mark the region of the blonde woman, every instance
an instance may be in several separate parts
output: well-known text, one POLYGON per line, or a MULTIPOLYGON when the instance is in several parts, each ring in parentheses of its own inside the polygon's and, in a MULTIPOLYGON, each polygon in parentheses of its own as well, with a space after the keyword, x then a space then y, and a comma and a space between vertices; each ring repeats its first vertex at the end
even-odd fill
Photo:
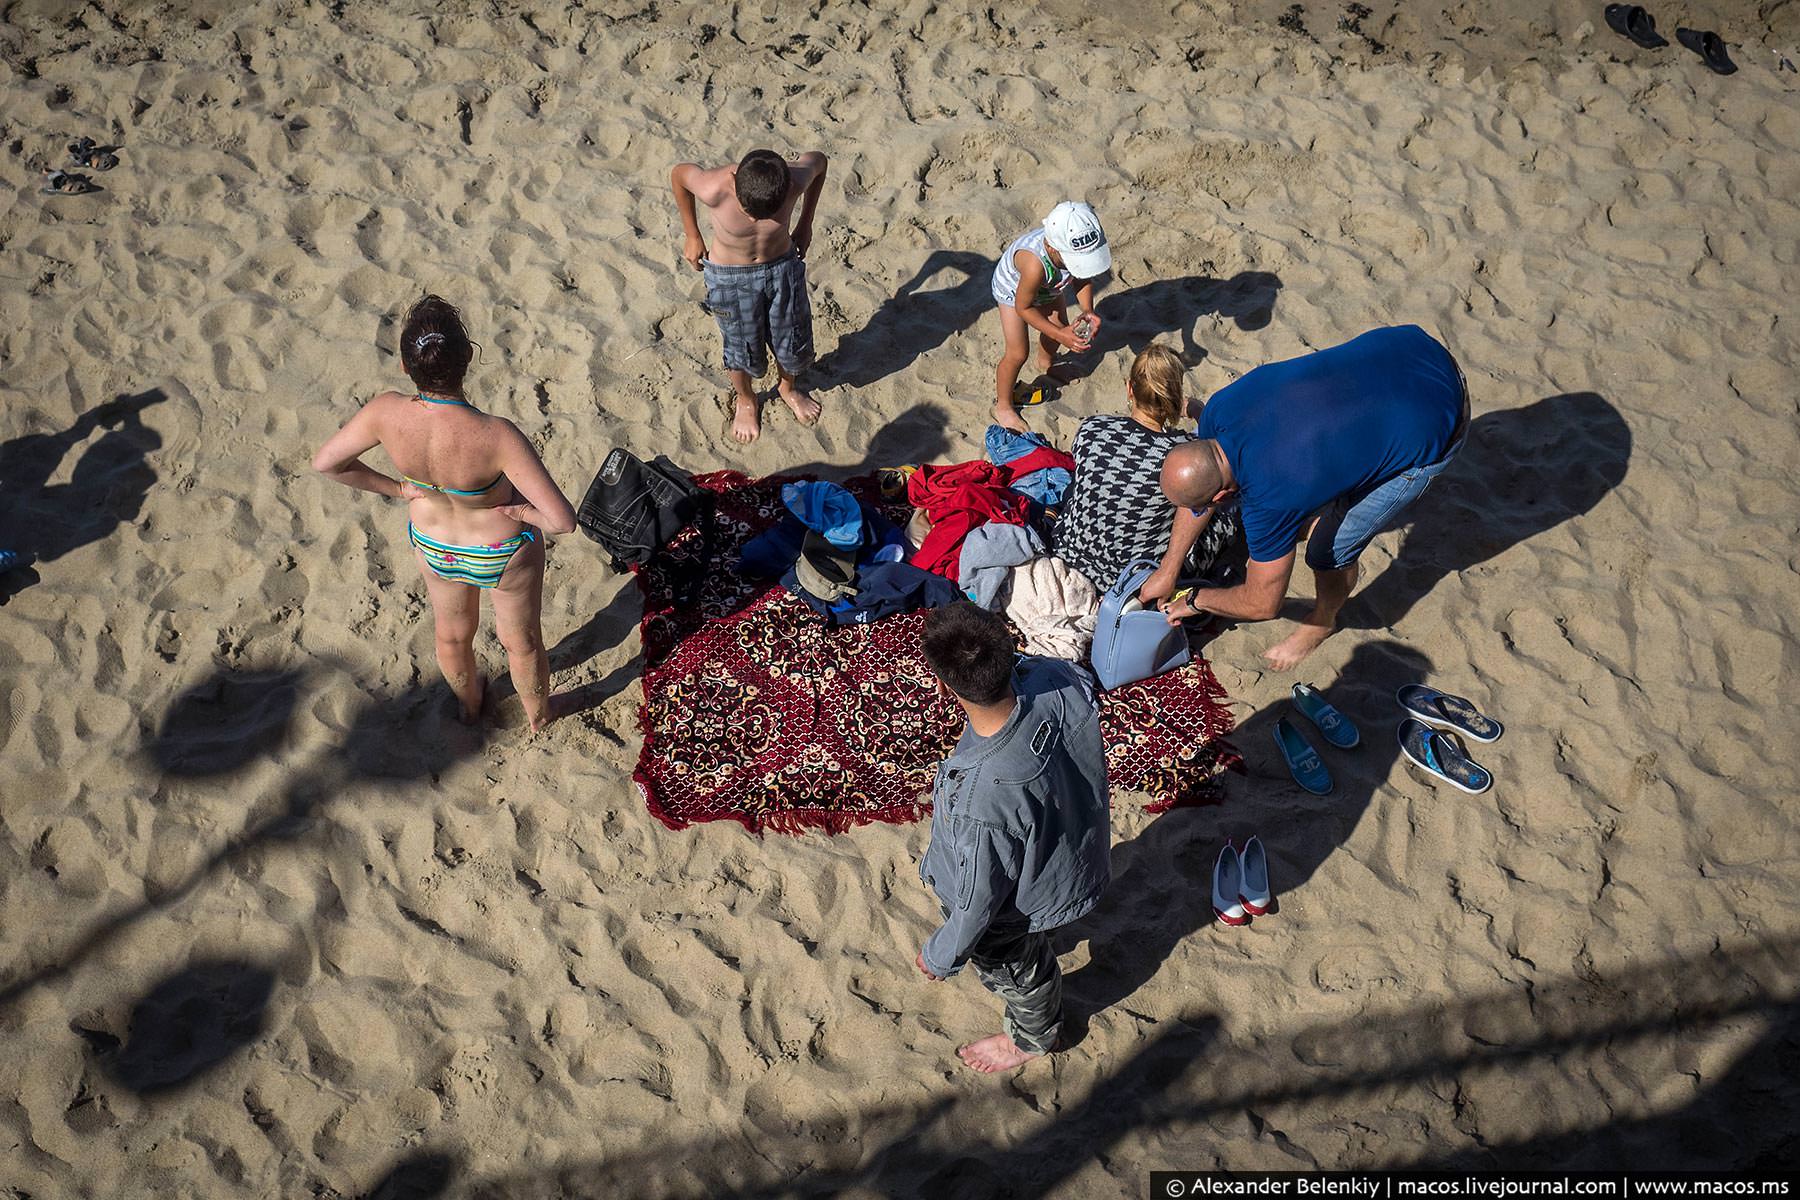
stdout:
POLYGON ((1181 566, 1200 531, 1198 521, 1189 521, 1193 536, 1175 537, 1177 508, 1164 497, 1160 484, 1160 469, 1168 450, 1192 438, 1188 431, 1177 427, 1183 418, 1183 364, 1174 350, 1155 342, 1138 354, 1130 369, 1126 393, 1127 413, 1090 416, 1080 424, 1071 449, 1077 464, 1073 486, 1054 530, 1054 553, 1082 573, 1102 594, 1113 585, 1126 565, 1139 558, 1158 559, 1161 565, 1139 592, 1146 604, 1172 593, 1181 566))
POLYGON ((366 403, 314 456, 313 467, 338 483, 408 503, 408 536, 420 565, 434 614, 438 663, 460 704, 462 719, 471 724, 480 716, 485 686, 472 649, 484 591, 492 597, 497 635, 507 653, 511 675, 532 731, 543 729, 556 715, 548 693, 549 669, 541 631, 541 604, 545 559, 541 534, 565 534, 575 530, 575 512, 523 434, 508 419, 480 412, 465 399, 462 384, 474 350, 455 306, 430 294, 413 306, 401 330, 401 363, 414 384, 413 391, 385 390, 366 403), (379 444, 402 474, 396 479, 364 464, 360 458, 379 444))

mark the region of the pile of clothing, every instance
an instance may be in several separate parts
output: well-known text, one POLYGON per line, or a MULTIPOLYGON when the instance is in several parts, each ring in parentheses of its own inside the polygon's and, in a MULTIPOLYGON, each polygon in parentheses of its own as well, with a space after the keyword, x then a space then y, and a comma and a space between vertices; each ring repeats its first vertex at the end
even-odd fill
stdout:
POLYGON ((916 515, 904 531, 839 484, 822 481, 789 482, 780 491, 788 516, 744 545, 737 570, 749 578, 780 578, 785 588, 833 624, 866 624, 894 614, 943 605, 965 596, 985 608, 1003 613, 1021 630, 1025 653, 1086 662, 1101 598, 1083 574, 1049 552, 1040 530, 1064 500, 1074 481, 1075 460, 1034 432, 1020 433, 992 424, 985 435, 986 460, 902 468, 893 473, 916 515))
POLYGON ((907 480, 907 496, 927 525, 910 563, 956 581, 963 594, 984 607, 1005 613, 1022 632, 1025 652, 1079 661, 1086 657, 1099 601, 1096 590, 1080 573, 1049 553, 1036 525, 1062 501, 1073 482, 1075 463, 1070 455, 1052 447, 1037 433, 1018 433, 993 424, 985 436, 988 459, 949 466, 918 468, 907 480))
POLYGON ((789 515, 781 522, 747 542, 740 553, 738 572, 752 578, 780 577, 784 587, 833 624, 865 624, 896 614, 954 602, 961 594, 944 578, 905 561, 910 548, 902 531, 876 511, 866 509, 845 487, 825 481, 801 481, 784 484, 781 497, 789 515))

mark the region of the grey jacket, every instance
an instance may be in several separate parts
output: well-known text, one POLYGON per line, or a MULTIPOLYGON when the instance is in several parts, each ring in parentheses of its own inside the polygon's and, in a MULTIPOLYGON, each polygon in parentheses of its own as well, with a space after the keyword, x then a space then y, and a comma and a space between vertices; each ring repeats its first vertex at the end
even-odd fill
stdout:
POLYGON ((924 962, 933 975, 948 977, 964 966, 983 934, 993 926, 1048 930, 1078 919, 1094 907, 1110 878, 1109 788, 1097 706, 1086 674, 1069 662, 1021 656, 1013 676, 1016 707, 1001 731, 984 738, 967 729, 950 757, 940 767, 934 784, 931 839, 919 871, 947 911, 945 923, 930 937, 923 950, 924 962))
POLYGON ((959 586, 980 607, 996 612, 1004 607, 1002 593, 1015 567, 1045 553, 1046 548, 1041 537, 1029 527, 990 522, 970 531, 964 540, 959 559, 959 586))

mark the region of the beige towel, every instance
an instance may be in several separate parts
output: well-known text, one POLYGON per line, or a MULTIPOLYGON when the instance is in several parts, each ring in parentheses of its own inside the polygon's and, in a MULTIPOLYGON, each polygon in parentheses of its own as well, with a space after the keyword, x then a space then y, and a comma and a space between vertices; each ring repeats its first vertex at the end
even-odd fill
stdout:
POLYGON ((1013 568, 1004 612, 1019 627, 1026 640, 1024 652, 1082 662, 1087 657, 1094 632, 1100 597, 1091 583, 1078 571, 1054 555, 1036 558, 1013 568))

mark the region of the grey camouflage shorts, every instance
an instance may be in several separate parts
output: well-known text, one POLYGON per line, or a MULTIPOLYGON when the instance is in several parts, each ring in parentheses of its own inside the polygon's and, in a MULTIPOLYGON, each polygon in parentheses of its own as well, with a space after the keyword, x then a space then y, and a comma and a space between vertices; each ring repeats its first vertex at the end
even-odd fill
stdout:
POLYGON ((795 251, 770 263, 739 265, 703 264, 703 276, 707 291, 706 307, 718 321, 723 339, 723 366, 728 370, 743 370, 759 378, 767 369, 767 353, 772 350, 777 364, 791 375, 812 362, 814 355, 811 310, 803 261, 795 251))

